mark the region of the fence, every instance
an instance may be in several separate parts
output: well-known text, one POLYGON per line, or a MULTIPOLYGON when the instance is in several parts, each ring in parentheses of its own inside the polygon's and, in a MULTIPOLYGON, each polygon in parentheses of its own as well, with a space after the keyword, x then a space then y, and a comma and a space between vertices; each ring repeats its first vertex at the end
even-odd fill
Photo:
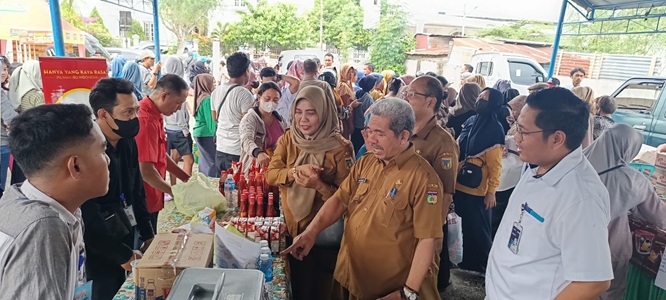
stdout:
POLYGON ((557 57, 555 73, 557 76, 569 77, 569 72, 576 67, 581 67, 587 71, 587 77, 591 79, 595 79, 618 80, 622 81, 635 76, 656 76, 662 73, 663 63, 663 58, 656 56, 648 56, 617 54, 588 53, 560 52, 557 57))

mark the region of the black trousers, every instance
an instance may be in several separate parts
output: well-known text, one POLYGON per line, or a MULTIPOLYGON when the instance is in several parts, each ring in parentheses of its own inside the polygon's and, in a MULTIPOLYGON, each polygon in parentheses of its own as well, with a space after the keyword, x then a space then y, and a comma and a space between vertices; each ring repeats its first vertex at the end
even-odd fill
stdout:
POLYGON ((156 213, 150 213, 151 223, 153 228, 153 232, 156 234, 158 231, 157 225, 158 221, 158 218, 159 212, 154 212, 156 213))
POLYGON ((483 196, 476 196, 464 193, 460 191, 456 191, 454 197, 455 211, 462 219, 463 243, 463 260, 458 266, 463 269, 485 273, 489 254, 492 245, 491 230, 491 210, 486 210, 483 196))
POLYGON ((514 189, 512 188, 507 190, 499 192, 500 191, 496 192, 496 205, 492 211, 492 237, 494 241, 496 233, 500 224, 509 201, 509 199, 514 189))
POLYGON ((448 236, 448 224, 443 225, 443 231, 444 235, 442 240, 443 244, 442 250, 440 254, 440 259, 439 270, 437 280, 437 287, 440 292, 443 292, 450 284, 450 273, 451 263, 449 259, 448 250, 447 240, 448 236))
MULTIPOLYGON (((106 257, 95 253, 91 251, 87 251, 86 264, 86 271, 87 279, 93 281, 93 291, 92 300, 111 300, 122 286, 126 278, 126 272, 120 265, 110 260, 106 257)), ((120 242, 132 248, 134 241, 134 235, 137 230, 135 226, 132 231, 124 238, 120 242)))
POLYGON ((221 172, 227 170, 232 167, 232 162, 239 162, 240 160, 240 155, 237 155, 229 154, 217 151, 216 154, 215 160, 215 164, 217 167, 217 174, 221 174, 221 172))

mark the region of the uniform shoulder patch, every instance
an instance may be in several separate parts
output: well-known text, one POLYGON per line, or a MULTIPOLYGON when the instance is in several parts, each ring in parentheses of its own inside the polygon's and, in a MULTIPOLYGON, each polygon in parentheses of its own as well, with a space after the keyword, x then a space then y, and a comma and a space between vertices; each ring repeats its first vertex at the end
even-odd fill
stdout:
POLYGON ((439 158, 441 162, 442 166, 444 170, 449 170, 453 166, 453 162, 454 156, 452 153, 442 153, 439 158))
POLYGON ((438 192, 436 191, 429 190, 427 193, 427 199, 426 199, 429 204, 433 205, 437 203, 438 199, 438 192))

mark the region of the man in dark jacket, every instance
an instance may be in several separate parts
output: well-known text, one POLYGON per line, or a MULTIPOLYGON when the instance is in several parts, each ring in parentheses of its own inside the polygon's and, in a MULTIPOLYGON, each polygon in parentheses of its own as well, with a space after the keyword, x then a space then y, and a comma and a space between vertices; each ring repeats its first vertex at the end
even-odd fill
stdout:
POLYGON ((100 79, 91 92, 89 100, 99 126, 107 141, 106 153, 110 158, 109 170, 110 178, 108 194, 91 200, 82 205, 82 215, 85 227, 84 236, 88 257, 86 264, 88 279, 93 281, 93 299, 112 299, 125 280, 127 271, 131 271, 131 261, 142 257, 142 252, 135 250, 135 233, 137 229, 143 244, 141 251, 145 250, 152 240, 154 235, 147 207, 143 181, 139 168, 137 145, 134 138, 139 131, 138 108, 138 101, 132 92, 134 88, 131 82, 118 78, 100 79))

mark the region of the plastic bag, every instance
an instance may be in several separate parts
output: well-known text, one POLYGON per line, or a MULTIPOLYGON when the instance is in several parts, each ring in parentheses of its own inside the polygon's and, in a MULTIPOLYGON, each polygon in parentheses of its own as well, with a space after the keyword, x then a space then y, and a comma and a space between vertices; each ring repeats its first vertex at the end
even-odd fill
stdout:
POLYGON ((462 222, 462 218, 452 211, 447 217, 448 228, 447 237, 447 242, 449 257, 450 261, 454 264, 458 264, 462 262, 463 256, 463 243, 462 222))
POLYGON ((188 182, 176 184, 172 189, 174 196, 174 201, 177 211, 191 217, 195 215, 204 208, 209 207, 213 208, 217 211, 227 211, 227 200, 220 193, 218 187, 213 185, 205 175, 197 172, 198 173, 193 174, 188 182))

